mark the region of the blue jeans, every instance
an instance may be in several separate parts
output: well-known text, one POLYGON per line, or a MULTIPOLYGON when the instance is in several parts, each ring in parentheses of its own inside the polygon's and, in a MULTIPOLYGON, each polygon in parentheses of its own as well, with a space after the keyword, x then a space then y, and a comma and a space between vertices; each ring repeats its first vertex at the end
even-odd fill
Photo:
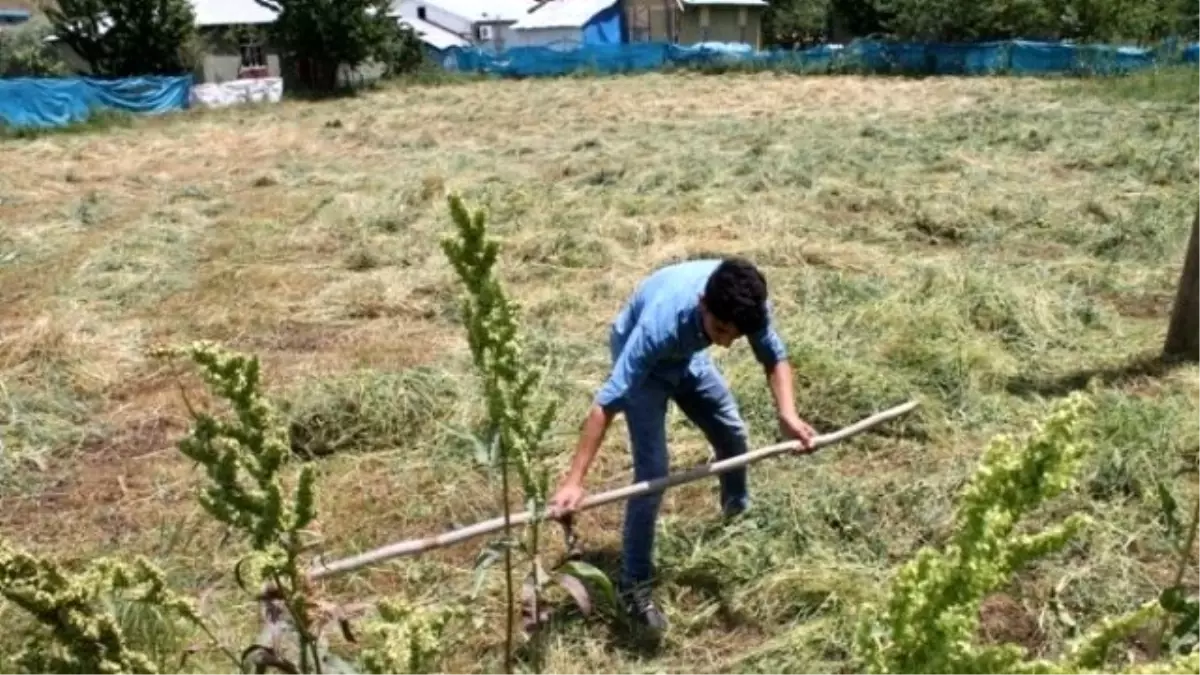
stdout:
MULTIPOLYGON (((747 431, 734 398, 726 382, 705 353, 700 353, 685 367, 673 372, 651 375, 639 389, 629 393, 624 411, 630 437, 635 483, 667 476, 669 469, 665 423, 668 401, 673 400, 690 420, 703 432, 719 460, 743 454, 747 451, 747 431)), ((653 575, 652 558, 657 517, 663 493, 657 492, 627 501, 623 535, 623 564, 620 583, 625 586, 649 582, 653 575)), ((739 512, 748 506, 747 476, 745 468, 720 475, 722 509, 727 513, 739 512)))

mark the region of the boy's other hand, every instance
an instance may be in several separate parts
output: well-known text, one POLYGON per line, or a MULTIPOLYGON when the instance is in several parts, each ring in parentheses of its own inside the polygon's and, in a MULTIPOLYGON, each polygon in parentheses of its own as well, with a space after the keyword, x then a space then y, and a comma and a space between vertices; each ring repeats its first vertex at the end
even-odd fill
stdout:
POLYGON ((551 516, 557 518, 574 512, 584 499, 585 491, 582 485, 574 482, 565 482, 558 490, 548 505, 551 516))
POLYGON ((812 450, 812 443, 816 435, 815 430, 807 423, 794 413, 781 415, 779 420, 781 431, 790 439, 801 441, 801 448, 794 452, 798 454, 804 454, 812 450))

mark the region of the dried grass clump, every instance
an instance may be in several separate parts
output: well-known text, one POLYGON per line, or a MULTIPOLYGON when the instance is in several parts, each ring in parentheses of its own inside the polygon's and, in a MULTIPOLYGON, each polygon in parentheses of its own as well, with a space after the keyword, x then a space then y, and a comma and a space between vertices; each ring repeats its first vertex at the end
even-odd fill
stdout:
MULTIPOLYGON (((971 78, 886 78, 657 74, 636 77, 472 82, 383 90, 328 104, 295 103, 131 122, 131 126, 0 143, 0 198, 0 428, 5 450, 0 496, 0 535, 81 557, 120 548, 153 555, 184 582, 209 587, 220 535, 195 524, 190 493, 195 473, 169 449, 184 413, 175 376, 145 366, 143 345, 218 338, 261 355, 271 396, 287 406, 294 446, 313 457, 323 485, 324 548, 335 555, 494 517, 495 487, 463 437, 483 415, 456 306, 455 276, 436 245, 449 226, 443 196, 453 191, 487 212, 503 247, 499 273, 528 323, 529 352, 564 405, 547 438, 564 466, 577 434, 577 417, 608 368, 607 323, 640 277, 657 265, 702 255, 738 252, 762 263, 795 365, 800 411, 823 432, 914 396, 923 406, 909 418, 822 455, 750 472, 756 510, 740 523, 717 526, 713 484, 690 485, 666 494, 658 552, 663 605, 680 630, 659 652, 648 653, 616 624, 564 621, 547 643, 545 669, 566 671, 694 670, 830 671, 850 669, 854 607, 879 591, 900 560, 944 537, 956 494, 987 439, 1042 417, 1052 401, 1095 380, 1100 412, 1085 431, 1100 451, 1084 461, 1079 489, 1030 519, 1035 527, 1060 509, 1088 509, 1099 524, 1075 546, 1019 574, 1012 587, 985 603, 987 631, 1005 627, 1038 658, 1060 651, 1078 627, 1129 610, 1171 582, 1156 486, 1163 483, 1184 505, 1195 493, 1197 370, 1156 362, 1199 185, 1195 99, 1163 77, 1103 83, 971 78), (149 433, 138 410, 160 420, 149 433)), ((453 549, 363 574, 330 591, 350 597, 401 591, 415 603, 471 587, 474 550, 453 549)), ((772 403, 757 365, 741 345, 717 355, 759 445, 776 440, 772 403)), ((618 563, 621 510, 597 508, 578 523, 590 561, 611 572, 618 563)), ((481 629, 450 650, 446 670, 496 671, 501 614, 484 614, 481 629)), ((594 490, 629 482, 625 426, 618 421, 592 472, 594 490)), ((674 411, 668 425, 676 468, 709 455, 702 435, 674 411)), ((231 634, 241 630, 241 595, 221 585, 205 597, 204 610, 231 634)), ((197 668, 222 667, 215 655, 197 654, 197 668)), ((503 589, 486 583, 480 593, 494 601, 503 589)))

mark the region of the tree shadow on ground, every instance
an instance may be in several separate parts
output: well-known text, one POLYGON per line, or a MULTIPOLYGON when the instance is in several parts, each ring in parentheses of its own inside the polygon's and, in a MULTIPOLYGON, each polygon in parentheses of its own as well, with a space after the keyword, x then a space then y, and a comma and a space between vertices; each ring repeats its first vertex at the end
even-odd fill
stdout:
POLYGON ((1155 379, 1165 377, 1188 361, 1176 358, 1165 357, 1159 352, 1141 354, 1121 364, 1085 369, 1061 375, 1049 377, 1033 377, 1026 375, 1019 375, 1009 380, 1005 387, 1008 393, 1023 397, 1037 396, 1048 397, 1062 397, 1087 388, 1090 382, 1094 379, 1104 386, 1114 386, 1145 378, 1155 379))

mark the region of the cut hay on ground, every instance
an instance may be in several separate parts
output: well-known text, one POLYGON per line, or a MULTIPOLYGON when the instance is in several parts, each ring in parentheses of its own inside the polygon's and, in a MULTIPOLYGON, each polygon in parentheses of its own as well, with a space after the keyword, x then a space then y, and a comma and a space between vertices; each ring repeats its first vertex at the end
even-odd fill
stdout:
MULTIPOLYGON (((295 103, 147 119, 103 131, 0 142, 0 426, 5 450, 0 478, 0 534, 21 546, 71 559, 118 551, 153 555, 183 589, 205 595, 205 610, 233 645, 256 617, 230 574, 235 555, 192 498, 199 475, 171 446, 187 426, 179 386, 201 402, 197 381, 149 360, 144 351, 159 344, 211 338, 262 355, 270 387, 319 461, 324 550, 330 558, 496 516, 496 488, 458 432, 473 429, 483 412, 457 312, 458 285, 437 243, 451 229, 444 194, 461 191, 470 205, 486 207, 504 243, 502 273, 522 305, 529 350, 547 361, 549 391, 564 401, 551 438, 568 462, 580 417, 607 369, 606 325, 638 278, 659 264, 705 253, 740 253, 764 266, 793 359, 801 414, 825 432, 913 396, 923 400, 913 418, 815 457, 752 470, 755 515, 731 529, 718 527, 713 484, 703 483, 668 493, 658 551, 662 599, 678 629, 660 653, 644 654, 602 621, 567 625, 550 640, 548 670, 591 671, 845 670, 852 612, 916 548, 939 541, 956 492, 989 435, 1024 429, 1055 398, 1097 376, 1102 411, 1092 431, 1100 451, 1063 507, 1088 508, 1102 525, 1076 548, 1029 571, 994 606, 1029 627, 1019 639, 1041 654, 1059 649, 1074 628, 1152 597, 1167 580, 1166 543, 1157 522, 1156 480, 1195 491, 1197 368, 1167 368, 1144 356, 1159 350, 1197 191, 1196 101, 1122 98, 1117 85, 1006 79, 647 75, 623 78, 473 83, 379 91, 341 102, 295 103)), ((347 598, 399 592, 421 600, 469 588, 476 547, 465 545, 333 582, 347 598)), ((775 440, 770 395, 744 345, 718 355, 760 447, 775 440)), ((499 619, 456 639, 448 670, 495 671, 502 641, 499 619)), ((601 508, 581 519, 581 535, 595 561, 612 568, 619 550, 620 508, 601 508)), ((623 425, 617 424, 591 475, 595 491, 630 480, 623 425)), ((669 430, 676 468, 708 458, 701 435, 673 410, 669 430)), ((484 619, 498 618, 500 585, 485 586, 484 619)), ((225 668, 217 655, 200 655, 197 667, 225 668)))

